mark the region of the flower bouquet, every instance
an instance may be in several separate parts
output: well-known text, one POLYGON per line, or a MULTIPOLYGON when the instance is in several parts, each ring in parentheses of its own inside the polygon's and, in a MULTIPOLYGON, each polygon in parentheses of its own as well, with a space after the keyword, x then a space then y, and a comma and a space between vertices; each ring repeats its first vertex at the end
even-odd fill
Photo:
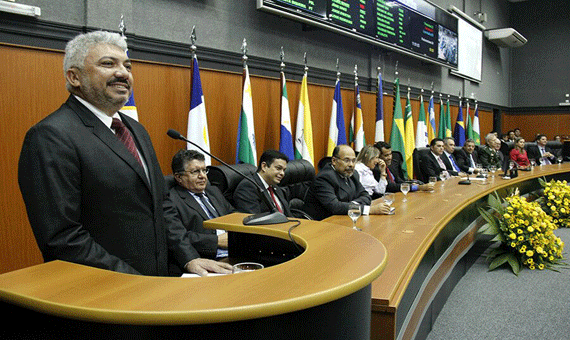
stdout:
POLYGON ((542 270, 546 268, 556 270, 555 267, 562 264, 564 242, 552 232, 557 228, 552 217, 545 213, 537 201, 528 202, 525 197, 518 196, 518 189, 514 194, 504 199, 500 199, 497 193, 490 195, 488 201, 490 210, 479 208, 480 215, 488 222, 480 230, 483 234, 494 235, 493 241, 500 241, 500 246, 488 253, 489 265, 489 270, 493 270, 507 262, 516 276, 525 265, 532 270, 537 269, 542 270))
POLYGON ((550 182, 546 182, 546 180, 538 178, 540 183, 544 189, 543 198, 544 202, 543 209, 553 217, 553 221, 559 227, 570 227, 570 187, 566 180, 562 181, 558 180, 551 180, 550 182))

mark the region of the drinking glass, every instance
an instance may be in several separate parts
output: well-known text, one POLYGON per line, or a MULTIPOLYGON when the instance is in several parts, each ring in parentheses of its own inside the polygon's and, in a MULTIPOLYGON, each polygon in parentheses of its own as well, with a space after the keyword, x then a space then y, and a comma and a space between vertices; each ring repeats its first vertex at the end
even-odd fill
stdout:
POLYGON ((435 184, 437 181, 437 177, 433 176, 429 177, 429 183, 431 184, 435 184))
POLYGON ((535 159, 531 159, 530 162, 532 167, 535 167, 536 165, 536 160, 535 159))
POLYGON ((358 219, 361 215, 362 211, 361 204, 351 203, 349 205, 348 211, 348 215, 351 219, 353 222, 353 229, 360 231, 363 230, 359 228, 355 226, 358 219))
POLYGON ((244 262, 236 264, 232 267, 232 273, 238 273, 249 272, 261 269, 265 268, 264 267, 263 265, 259 263, 249 262, 244 262))
POLYGON ((561 156, 557 157, 557 161, 559 165, 560 164, 563 162, 563 158, 564 157, 561 156))
POLYGON ((495 175, 495 173, 497 170, 496 166, 491 166, 490 165, 489 170, 491 173, 491 177, 494 177, 495 175))
POLYGON ((391 206, 394 201, 394 194, 392 193, 385 193, 383 197, 384 202, 389 206, 391 206))
POLYGON ((408 183, 402 183, 400 187, 401 190, 404 195, 402 202, 407 202, 407 194, 410 190, 410 184, 408 183))

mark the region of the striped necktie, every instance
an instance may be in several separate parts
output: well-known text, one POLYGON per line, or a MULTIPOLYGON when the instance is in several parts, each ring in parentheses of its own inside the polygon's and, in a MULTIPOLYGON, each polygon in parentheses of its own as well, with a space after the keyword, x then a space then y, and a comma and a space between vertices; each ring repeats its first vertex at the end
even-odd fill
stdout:
POLYGON ((127 128, 122 121, 117 118, 113 118, 111 126, 112 129, 115 130, 117 138, 126 146, 128 150, 142 167, 144 168, 133 138, 131 134, 127 128))

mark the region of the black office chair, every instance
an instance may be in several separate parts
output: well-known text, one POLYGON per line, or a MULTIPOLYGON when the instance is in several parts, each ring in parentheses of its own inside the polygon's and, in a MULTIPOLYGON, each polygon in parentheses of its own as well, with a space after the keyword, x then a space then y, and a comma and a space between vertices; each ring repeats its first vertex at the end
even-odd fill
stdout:
POLYGON ((280 183, 280 186, 285 188, 289 195, 289 207, 294 216, 298 218, 312 219, 303 209, 304 204, 308 190, 315 177, 315 172, 314 168, 309 161, 302 159, 296 159, 288 162, 287 168, 284 176, 280 183))
POLYGON ((424 168, 422 162, 423 158, 430 152, 430 148, 426 147, 421 147, 423 148, 417 148, 415 149, 413 154, 414 162, 414 172, 416 175, 417 179, 425 183, 427 183, 429 180, 428 176, 425 175, 422 170, 424 168))
MULTIPOLYGON (((233 194, 237 186, 241 181, 244 178, 231 169, 224 165, 220 165, 218 166, 208 166, 209 171, 208 175, 208 179, 211 184, 219 188, 226 199, 235 207, 235 203, 233 200, 233 194)), ((257 171, 257 167, 247 163, 230 165, 229 166, 246 176, 249 176, 257 171)))

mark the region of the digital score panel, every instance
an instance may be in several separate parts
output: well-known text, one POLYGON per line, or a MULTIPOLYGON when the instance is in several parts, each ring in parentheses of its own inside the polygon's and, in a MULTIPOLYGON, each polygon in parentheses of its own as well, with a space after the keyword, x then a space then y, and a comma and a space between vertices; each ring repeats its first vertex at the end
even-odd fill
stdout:
POLYGON ((299 9, 322 17, 326 17, 327 11, 327 0, 274 0, 278 3, 281 3, 287 5, 292 6, 299 9))
POLYGON ((327 28, 369 41, 377 42, 382 46, 409 53, 424 59, 435 61, 446 66, 457 67, 457 18, 445 11, 424 0, 303 0, 258 0, 258 2, 287 4, 294 7, 298 13, 300 9, 308 13, 317 14, 325 13, 323 18, 315 21, 320 27, 327 28))
POLYGON ((346 27, 351 30, 369 35, 373 34, 374 17, 373 6, 374 0, 330 0, 329 19, 334 23, 346 27))

